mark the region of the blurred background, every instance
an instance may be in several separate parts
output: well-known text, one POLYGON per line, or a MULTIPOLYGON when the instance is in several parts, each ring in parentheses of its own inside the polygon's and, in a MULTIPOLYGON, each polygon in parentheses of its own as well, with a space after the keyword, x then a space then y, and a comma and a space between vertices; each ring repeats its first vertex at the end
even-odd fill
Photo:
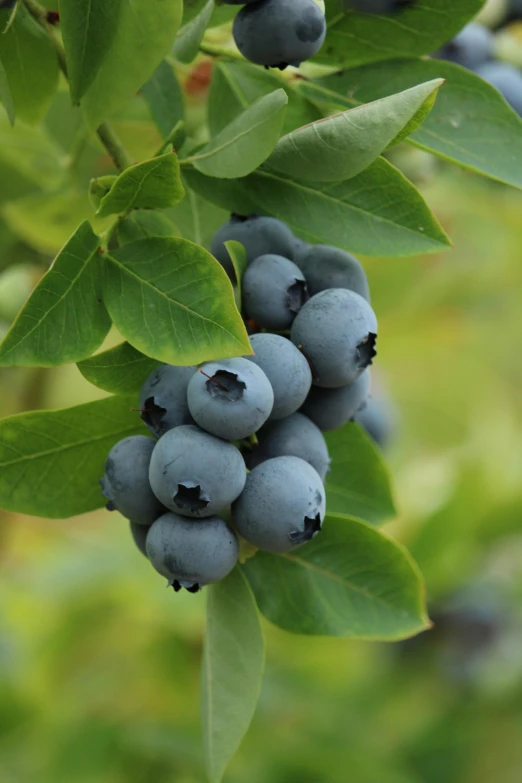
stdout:
MULTIPOLYGON (((268 652, 266 675, 258 710, 246 739, 224 780, 234 783, 521 783, 522 770, 522 411, 520 406, 522 325, 522 194, 439 162, 406 145, 392 152, 392 160, 413 178, 455 244, 454 251, 417 259, 364 259, 380 324, 380 345, 374 391, 384 421, 385 449, 394 478, 399 515, 385 529, 411 549, 425 576, 433 630, 405 643, 390 645, 291 636, 265 623, 268 652)), ((199 673, 205 596, 168 592, 134 546, 123 518, 102 511, 66 521, 52 521, 0 513, 0 780, 4 783, 146 783, 155 779, 177 783, 204 783, 199 732, 199 673)), ((85 193, 89 178, 111 170, 107 154, 79 132, 80 120, 63 90, 54 102, 41 129, 18 126, 14 133, 0 112, 0 327, 3 333, 52 258, 83 217, 94 218, 85 193)), ((72 366, 52 370, 0 369, 0 415, 31 409, 66 407, 103 396, 72 366)), ((162 144, 144 101, 139 95, 114 124, 136 160, 150 155, 162 144)), ((226 214, 195 196, 170 212, 182 235, 205 244, 226 214)), ((202 134, 211 65, 205 59, 181 71, 190 135, 202 134)), ((105 347, 119 339, 112 333, 105 347)))

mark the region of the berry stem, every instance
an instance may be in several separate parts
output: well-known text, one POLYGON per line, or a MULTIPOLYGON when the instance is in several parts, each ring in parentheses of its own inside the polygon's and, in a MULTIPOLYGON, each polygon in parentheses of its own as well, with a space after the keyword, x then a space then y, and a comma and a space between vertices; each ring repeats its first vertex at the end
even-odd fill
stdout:
POLYGON ((220 387, 225 391, 226 391, 228 394, 230 390, 227 388, 219 381, 215 378, 209 375, 200 368, 199 372, 211 381, 220 387))
MULTIPOLYGON (((57 55, 59 66, 66 79, 68 78, 66 58, 65 50, 54 28, 54 25, 49 22, 48 10, 44 7, 36 0, 22 0, 26 8, 31 15, 45 30, 53 44, 57 55)), ((116 168, 120 171, 124 170, 134 163, 109 123, 103 122, 96 131, 98 137, 110 156, 116 168)))

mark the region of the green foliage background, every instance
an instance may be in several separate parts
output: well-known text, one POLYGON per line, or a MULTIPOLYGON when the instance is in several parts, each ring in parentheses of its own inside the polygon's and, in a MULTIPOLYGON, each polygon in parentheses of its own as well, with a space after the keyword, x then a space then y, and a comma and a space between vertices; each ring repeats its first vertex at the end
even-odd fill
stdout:
MULTIPOLYGON (((273 210, 312 241, 328 241, 384 257, 364 260, 380 325, 378 386, 394 405, 395 432, 388 456, 395 482, 398 518, 382 528, 409 548, 425 576, 428 601, 434 620, 457 594, 467 607, 496 612, 502 630, 486 649, 465 650, 441 622, 417 639, 393 645, 285 634, 263 620, 268 656, 260 703, 246 739, 225 776, 225 783, 518 783, 522 774, 522 687, 520 591, 522 483, 520 389, 522 193, 427 157, 422 149, 520 187, 520 123, 490 88, 456 67, 422 60, 378 62, 415 52, 420 27, 441 38, 432 1, 395 42, 357 17, 354 22, 384 48, 368 62, 367 47, 345 47, 347 20, 336 16, 336 0, 329 0, 329 57, 358 70, 302 83, 296 91, 263 70, 221 59, 215 67, 207 117, 209 67, 202 59, 176 68, 182 91, 165 61, 134 99, 120 105, 109 78, 96 87, 96 51, 87 51, 72 79, 75 96, 85 95, 85 113, 93 128, 112 105, 112 123, 134 162, 109 196, 113 163, 96 138, 83 135, 79 110, 70 108, 69 95, 55 65, 38 73, 38 101, 24 100, 23 90, 14 89, 15 106, 2 94, 6 114, 0 112, 0 330, 5 332, 51 260, 85 218, 99 234, 110 227, 112 211, 130 205, 144 182, 158 179, 142 206, 165 208, 163 212, 134 212, 118 226, 119 251, 111 252, 113 281, 134 247, 169 246, 174 267, 178 244, 187 253, 187 239, 205 247, 230 208, 273 210), (342 156, 352 178, 343 184, 299 182, 299 168, 282 146, 271 154, 275 171, 253 171, 278 138, 315 118, 385 96, 388 100, 363 112, 370 129, 375 115, 372 160, 392 141, 412 135, 385 155, 416 182, 440 226, 407 182, 382 157, 357 174, 358 154, 342 156), (243 132, 234 119, 254 102, 253 115, 261 109, 267 127, 244 148, 236 145, 243 132), (177 160, 165 146, 168 133, 176 148, 191 139, 190 163, 181 163, 187 196, 181 203, 177 160), (399 97, 392 95, 442 76, 448 78, 436 101, 426 86, 399 97), (396 127, 383 128, 394 102, 406 112, 396 127), (44 120, 38 127, 18 123, 13 133, 7 116, 15 108, 21 120, 44 120), (456 249, 443 254, 448 234, 456 249), (184 110, 185 124, 172 129, 184 110), (356 99, 348 88, 357 81, 356 99)), ((204 783, 198 692, 204 628, 204 595, 171 595, 134 547, 124 519, 99 511, 61 522, 0 512, 0 780, 11 783, 143 783, 156 779, 186 783, 204 783)), ((109 391, 134 392, 137 372, 149 362, 127 345, 116 354, 138 365, 123 378, 96 359, 57 368, 7 367, 24 348, 22 320, 10 357, 0 356, 0 415, 67 407, 107 396, 86 381, 93 378, 109 391)), ((205 659, 210 665, 246 651, 255 658, 258 628, 247 611, 243 622, 231 598, 243 593, 242 611, 248 607, 248 585, 228 581, 210 593, 235 631, 232 640, 211 624, 220 613, 211 612, 205 659)), ((192 61, 202 32, 196 19, 226 21, 233 9, 195 0, 174 51, 179 63, 192 61)), ((103 339, 110 324, 102 319, 91 334, 87 317, 85 335, 61 360, 83 360, 103 339)), ((341 511, 345 477, 343 443, 337 440, 329 512, 341 511)), ((95 290, 96 244, 86 227, 77 239, 87 246, 81 278, 95 290)), ((119 311, 106 293, 111 319, 134 341, 142 330, 131 309, 119 311)), ((20 25, 0 40, 0 56, 8 63, 16 32, 30 62, 40 57, 20 25)), ((80 482, 63 488, 70 512, 96 506, 73 492, 95 484, 87 471, 80 482)), ((48 476, 49 514, 68 471, 63 454, 48 476)), ((247 675, 247 690, 225 704, 248 715, 257 694, 247 675)), ((25 482, 21 508, 42 512, 42 473, 31 495, 25 482)), ((53 347, 44 339, 31 343, 44 353, 19 363, 54 365, 53 347)), ((129 96, 140 82, 143 64, 137 56, 123 79, 129 96)), ((454 32, 481 6, 480 0, 460 0, 454 32)), ((115 439, 135 425, 126 410, 107 437, 115 439)), ((16 472, 2 471, 5 496, 16 498, 16 472)), ((219 676, 230 678, 232 691, 241 687, 241 673, 222 665, 219 676)), ((74 323, 80 299, 62 305, 64 324, 74 323)), ((74 51, 75 17, 64 15, 61 23, 74 51)), ((86 428, 104 428, 103 416, 89 422, 90 406, 81 409, 86 428)), ((379 534, 352 523, 354 541, 379 534)), ((108 349, 122 342, 113 326, 102 347, 108 349)), ((212 286, 232 292, 219 269, 212 286)), ((220 40, 219 30, 204 39, 209 52, 220 40)), ((260 555, 244 569, 254 575, 264 561, 260 555)), ((207 254, 191 245, 195 263, 206 263, 207 254)), ((119 27, 114 52, 129 44, 119 27)), ((374 520, 380 523, 390 503, 385 498, 374 520)), ((350 615, 348 631, 364 634, 350 615)), ((148 73, 158 53, 148 47, 148 73)), ((93 14, 106 7, 101 0, 92 1, 93 14)), ((325 171, 326 144, 316 172, 325 171)), ((180 21, 172 1, 172 30, 180 21)), ((28 431, 41 416, 25 419, 28 431)), ((157 359, 161 349, 146 345, 157 359)), ((439 0, 446 11, 454 0, 439 0)), ((50 44, 41 38, 42 57, 50 44)))
MULTIPOLYGON (((231 783, 440 783, 517 783, 522 773, 522 673, 519 653, 522 538, 520 363, 516 361, 522 330, 519 296, 522 274, 521 193, 445 168, 421 189, 456 246, 452 253, 402 260, 366 260, 374 301, 382 325, 380 355, 381 380, 397 406, 396 439, 389 455, 397 490, 398 520, 384 527, 409 546, 426 576, 429 603, 438 605, 463 586, 479 582, 489 588, 509 619, 500 641, 459 680, 450 676, 435 630, 407 646, 291 636, 266 624, 268 659, 260 703, 249 732, 225 779, 231 783)), ((0 778, 7 783, 138 783, 160 778, 181 783, 203 783, 198 694, 203 625, 203 596, 169 594, 135 549, 122 518, 99 511, 64 523, 3 514, 1 519, 0 616, 0 778)), ((92 399, 97 393, 73 366, 56 369, 1 369, 2 415, 37 406, 55 408, 92 399)), ((33 248, 14 237, 2 221, 2 260, 39 262, 33 248)))

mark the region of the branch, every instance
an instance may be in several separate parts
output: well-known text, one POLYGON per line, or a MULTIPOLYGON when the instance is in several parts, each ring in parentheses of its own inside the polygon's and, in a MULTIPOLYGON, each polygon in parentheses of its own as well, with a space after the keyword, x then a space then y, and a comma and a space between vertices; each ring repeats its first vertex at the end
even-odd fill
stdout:
MULTIPOLYGON (((55 31, 54 27, 49 21, 49 11, 36 0, 22 0, 26 8, 33 18, 44 28, 53 44, 57 55, 60 68, 66 79, 68 79, 67 67, 65 50, 55 31)), ((116 168, 121 172, 133 164, 133 160, 108 122, 104 122, 99 127, 96 132, 99 139, 111 158, 116 168)))

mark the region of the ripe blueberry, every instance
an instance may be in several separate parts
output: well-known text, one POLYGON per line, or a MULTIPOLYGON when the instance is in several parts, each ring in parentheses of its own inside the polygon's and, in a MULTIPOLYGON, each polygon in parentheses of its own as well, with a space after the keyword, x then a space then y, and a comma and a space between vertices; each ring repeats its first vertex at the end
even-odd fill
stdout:
POLYGON ((322 388, 314 385, 300 411, 307 416, 323 431, 328 431, 337 429, 353 418, 365 403, 368 397, 370 388, 370 372, 368 368, 354 381, 348 385, 336 388, 322 388))
POLYGON ((273 406, 274 396, 270 382, 261 368, 244 358, 231 358, 204 364, 191 380, 187 391, 189 409, 195 421, 201 428, 215 436, 228 440, 238 440, 250 436, 262 426, 270 414, 273 406))
POLYGON ((108 510, 116 510, 136 524, 151 525, 164 510, 161 504, 152 491, 148 480, 149 468, 152 453, 155 446, 155 441, 148 437, 139 435, 128 437, 118 442, 110 451, 105 464, 105 473, 100 482, 102 489, 102 493, 109 501, 106 506, 108 510))
POLYGON ((184 425, 168 431, 160 439, 155 446, 150 463, 149 477, 152 490, 163 505, 181 515, 192 517, 207 517, 221 511, 232 503, 242 490, 246 479, 246 470, 243 458, 235 446, 203 431, 194 425, 184 425))
POLYGON ((222 580, 237 564, 239 549, 237 537, 224 520, 217 516, 211 516, 203 520, 189 520, 174 513, 166 513, 157 520, 151 528, 147 536, 146 547, 147 556, 155 569, 169 580, 176 592, 183 587, 190 592, 197 592, 202 586, 222 580))
POLYGON ((321 431, 311 420, 301 413, 295 413, 287 418, 277 421, 268 422, 258 433, 258 445, 245 455, 247 467, 251 469, 269 459, 282 456, 294 456, 304 460, 316 470, 323 482, 331 464, 326 443, 321 431))
POLYGON ((309 541, 321 528, 325 510, 325 494, 323 485, 317 472, 305 461, 293 456, 283 456, 265 461, 250 472, 244 490, 232 507, 232 517, 237 530, 246 540, 264 551, 279 553, 287 552, 309 541))
POLYGON ((274 253, 288 258, 292 258, 294 238, 289 228, 281 221, 271 217, 256 215, 245 217, 233 214, 228 222, 221 227, 215 234, 211 242, 210 251, 223 267, 231 279, 235 278, 233 266, 228 251, 224 245, 224 241, 235 240, 239 242, 245 247, 248 264, 258 257, 270 253, 274 253))
POLYGON ((364 269, 356 258, 345 251, 334 247, 323 245, 311 246, 308 252, 301 260, 298 265, 306 278, 309 292, 311 296, 323 290, 335 288, 344 288, 354 291, 370 302, 370 295, 368 281, 364 269))
POLYGON ((143 555, 147 556, 146 547, 146 540, 150 526, 136 524, 130 521, 130 530, 131 534, 136 546, 143 555))
POLYGON ((492 56, 494 37, 491 31, 482 25, 472 22, 467 25, 451 40, 442 46, 434 55, 437 59, 447 60, 473 70, 482 65, 492 56))
POLYGON ((296 317, 292 326, 291 338, 295 345, 302 350, 311 367, 314 384, 329 388, 343 386, 354 382, 371 363, 376 353, 377 319, 369 303, 359 295, 346 289, 327 289, 315 295, 305 304, 296 317))
POLYGON ((394 419, 394 412, 388 400, 384 397, 376 397, 370 396, 367 401, 366 405, 355 415, 354 419, 367 433, 381 449, 385 449, 389 444, 392 438, 395 424, 394 419))
POLYGON ((269 418, 271 420, 285 418, 298 410, 306 398, 311 386, 312 380, 311 370, 304 356, 291 341, 280 335, 265 333, 261 333, 251 336, 250 341, 254 354, 245 358, 254 363, 264 371, 272 387, 274 396, 274 403, 269 418))
POLYGON ((264 0, 245 7, 237 14, 233 26, 233 34, 237 47, 246 59, 263 66, 283 69, 290 65, 298 67, 301 62, 308 59, 318 52, 322 45, 326 34, 326 25, 324 15, 313 0, 264 0))
POLYGON ((188 407, 186 396, 188 384, 197 368, 193 367, 162 365, 154 370, 145 381, 140 392, 140 400, 141 418, 155 436, 159 437, 172 428, 180 425, 193 423, 188 407))
POLYGON ((244 311, 259 327, 275 330, 283 330, 289 328, 297 313, 309 298, 306 280, 301 271, 293 262, 279 255, 267 254, 257 258, 246 269, 242 282, 242 298, 244 311))

